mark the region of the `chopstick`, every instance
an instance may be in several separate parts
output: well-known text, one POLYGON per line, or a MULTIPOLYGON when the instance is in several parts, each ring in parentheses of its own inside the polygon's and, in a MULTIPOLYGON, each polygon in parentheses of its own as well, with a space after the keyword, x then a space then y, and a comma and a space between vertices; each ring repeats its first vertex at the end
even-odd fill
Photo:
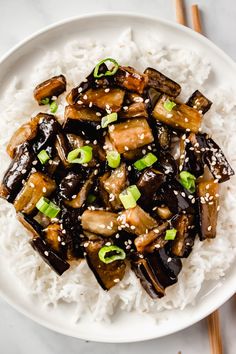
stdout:
MULTIPOLYGON (((220 322, 219 311, 217 310, 210 314, 207 319, 208 327, 209 342, 210 341, 211 354, 223 354, 222 341, 220 329, 220 322)), ((192 5, 191 9, 193 28, 195 31, 202 34, 202 27, 200 13, 199 9, 197 4, 193 4, 195 5, 192 5)), ((183 0, 175 0, 176 8, 176 18, 178 23, 185 25, 187 23, 185 15, 184 6, 183 0)))
POLYGON ((178 23, 186 26, 187 24, 185 12, 184 0, 175 0, 176 15, 176 19, 178 23))
POLYGON ((222 354, 223 352, 222 346, 222 342, 220 330, 220 324, 219 311, 217 310, 210 315, 209 315, 207 319, 208 325, 208 332, 210 343, 211 353, 214 354, 222 354))

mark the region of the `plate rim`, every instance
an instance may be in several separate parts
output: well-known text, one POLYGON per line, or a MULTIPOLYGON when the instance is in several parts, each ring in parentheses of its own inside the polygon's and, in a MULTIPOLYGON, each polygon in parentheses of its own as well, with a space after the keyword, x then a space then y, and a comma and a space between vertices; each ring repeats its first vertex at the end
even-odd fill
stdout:
MULTIPOLYGON (((85 19, 94 19, 104 17, 109 17, 113 16, 131 18, 129 17, 153 21, 162 24, 187 34, 199 41, 205 44, 220 55, 227 62, 231 65, 234 70, 236 69, 236 62, 223 50, 206 37, 196 32, 190 28, 168 20, 160 18, 157 16, 142 15, 138 13, 126 11, 107 11, 103 12, 93 12, 81 15, 69 17, 65 19, 57 21, 38 30, 27 36, 0 56, 0 67, 16 52, 35 39, 48 32, 59 27, 67 24, 85 19)), ((19 305, 11 299, 0 289, 0 295, 2 299, 14 309, 28 318, 40 325, 57 333, 79 339, 93 341, 93 342, 110 343, 131 343, 150 340, 164 337, 168 335, 174 334, 191 326, 206 317, 226 302, 236 291, 236 285, 234 291, 232 288, 232 294, 229 290, 226 294, 223 293, 221 297, 213 305, 209 306, 208 311, 195 317, 187 323, 182 324, 175 330, 170 332, 168 329, 160 336, 152 334, 153 335, 147 335, 141 338, 137 337, 130 340, 126 338, 120 338, 118 340, 107 338, 104 340, 94 335, 92 340, 90 336, 78 336, 72 333, 68 330, 61 329, 34 314, 31 314, 30 311, 19 305)))

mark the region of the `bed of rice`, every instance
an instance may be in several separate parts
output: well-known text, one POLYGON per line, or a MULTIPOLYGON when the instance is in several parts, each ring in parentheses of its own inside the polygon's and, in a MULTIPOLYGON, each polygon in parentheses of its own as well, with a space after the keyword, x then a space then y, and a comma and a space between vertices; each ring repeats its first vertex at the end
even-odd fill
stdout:
MULTIPOLYGON (((118 308, 127 311, 135 310, 139 312, 151 313, 155 318, 159 317, 161 310, 179 308, 183 309, 187 304, 193 304, 205 280, 218 279, 223 276, 232 263, 236 253, 236 239, 234 233, 236 226, 236 178, 232 177, 231 181, 221 185, 221 208, 219 216, 217 238, 209 242, 201 242, 196 240, 193 251, 188 259, 184 260, 183 267, 177 284, 167 289, 165 297, 154 302, 145 292, 133 272, 127 271, 124 279, 107 293, 101 289, 85 261, 72 265, 68 272, 59 277, 48 267, 27 242, 30 236, 16 218, 14 208, 4 200, 0 200, 0 224, 1 228, 0 243, 0 253, 6 257, 12 271, 18 276, 29 295, 39 296, 41 302, 45 305, 55 305, 61 302, 74 303, 76 307, 75 317, 77 321, 86 312, 90 312, 94 320, 103 321, 109 320, 118 308)), ((196 88, 204 92, 204 84, 208 79, 211 69, 210 64, 191 51, 175 47, 167 48, 160 43, 157 38, 145 43, 140 48, 132 39, 132 30, 126 30, 111 46, 89 40, 69 42, 61 52, 52 52, 47 54, 34 69, 26 87, 21 87, 16 78, 0 103, 1 108, 0 131, 0 152, 1 156, 0 175, 2 176, 10 161, 5 151, 6 144, 14 131, 24 122, 40 110, 32 97, 32 91, 35 85, 51 76, 63 73, 66 77, 69 85, 68 89, 78 84, 91 70, 98 61, 109 56, 117 59, 120 64, 133 66, 138 69, 143 70, 148 66, 155 67, 182 85, 182 99, 187 98, 196 88)), ((235 95, 230 88, 218 88, 206 94, 214 103, 209 113, 205 116, 203 130, 211 133, 216 141, 222 148, 236 171, 236 146, 234 137, 236 136, 236 104, 235 95)), ((58 116, 62 118, 65 102, 65 97, 61 95, 58 116)))

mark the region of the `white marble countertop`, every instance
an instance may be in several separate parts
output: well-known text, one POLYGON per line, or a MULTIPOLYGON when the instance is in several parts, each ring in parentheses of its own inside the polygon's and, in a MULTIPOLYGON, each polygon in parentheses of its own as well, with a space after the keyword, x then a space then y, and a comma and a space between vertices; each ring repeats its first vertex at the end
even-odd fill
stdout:
MULTIPOLYGON (((144 352, 152 354, 177 354, 179 350, 184 354, 210 354, 206 321, 204 320, 189 328, 176 334, 160 339, 135 344, 100 344, 78 340, 52 332, 40 326, 18 313, 0 299, 0 354, 7 354, 60 354, 70 354, 79 353, 90 354, 94 353, 99 354, 140 354, 144 352)), ((89 0, 85 1, 79 0, 39 0, 35 1, 29 0, 0 0, 0 13, 1 17, 0 26, 0 55, 24 38, 45 26, 62 19, 77 15, 94 12, 115 11, 126 11, 155 16, 171 20, 175 19, 173 0, 121 0, 117 1, 111 0, 89 0)), ((205 34, 215 43, 234 59, 236 59, 236 49, 234 36, 236 28, 235 16, 236 4, 234 0, 221 1, 207 0, 199 0, 195 1, 185 0, 188 5, 197 1, 201 8, 205 34)), ((236 354, 236 341, 235 337, 236 319, 236 299, 233 299, 223 306, 220 310, 223 339, 225 353, 236 354)))

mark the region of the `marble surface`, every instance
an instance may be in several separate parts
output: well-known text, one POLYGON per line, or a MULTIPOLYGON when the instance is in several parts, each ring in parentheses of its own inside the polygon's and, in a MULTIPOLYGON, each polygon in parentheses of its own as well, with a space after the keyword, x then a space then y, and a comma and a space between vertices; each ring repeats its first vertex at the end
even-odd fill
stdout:
MULTIPOLYGON (((134 344, 100 344, 78 340, 58 334, 43 328, 15 311, 0 299, 0 354, 7 354, 51 354, 73 354, 78 353, 95 354, 142 354, 146 352, 152 354, 176 354, 180 351, 184 354, 210 354, 206 321, 204 320, 189 328, 176 334, 160 339, 134 344)), ((0 26, 0 56, 22 39, 45 26, 62 19, 77 15, 94 12, 115 11, 126 11, 155 16, 171 20, 175 19, 173 0, 121 0, 117 1, 111 0, 89 0, 85 1, 79 0, 39 0, 35 1, 29 0, 0 0, 0 13, 1 17, 0 26)), ((207 0, 197 0, 201 8, 205 34, 235 60, 236 58, 236 49, 234 37, 236 26, 235 18, 236 4, 234 0, 221 1, 207 0)), ((226 354, 236 354, 236 341, 235 337, 236 319, 236 299, 234 298, 225 304, 220 310, 224 349, 226 354)), ((191 5, 192 1, 186 0, 186 4, 191 5)))

